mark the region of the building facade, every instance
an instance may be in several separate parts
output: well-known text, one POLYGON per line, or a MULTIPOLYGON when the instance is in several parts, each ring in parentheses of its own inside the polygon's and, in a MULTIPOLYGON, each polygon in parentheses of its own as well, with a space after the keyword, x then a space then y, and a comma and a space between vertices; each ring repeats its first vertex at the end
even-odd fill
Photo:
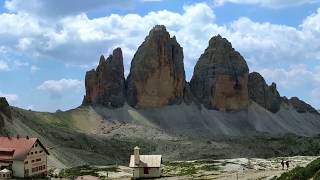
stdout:
POLYGON ((160 155, 140 155, 139 149, 140 148, 136 147, 134 149, 134 155, 131 155, 130 159, 130 163, 129 165, 131 169, 132 167, 133 173, 133 178, 135 179, 150 178, 154 178, 161 177, 161 172, 162 156, 160 155))
POLYGON ((0 169, 6 168, 12 171, 13 177, 23 177, 21 178, 30 177, 39 177, 47 175, 47 156, 49 153, 40 141, 40 140, 36 138, 23 137, 0 137, 0 169))

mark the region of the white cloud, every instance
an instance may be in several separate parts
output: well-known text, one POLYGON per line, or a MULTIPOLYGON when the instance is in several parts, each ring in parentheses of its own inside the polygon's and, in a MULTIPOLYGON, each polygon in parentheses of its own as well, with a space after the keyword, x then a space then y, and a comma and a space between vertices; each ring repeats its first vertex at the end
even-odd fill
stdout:
POLYGON ((21 50, 27 50, 31 44, 32 43, 31 39, 27 38, 24 38, 20 39, 18 43, 17 48, 21 50))
POLYGON ((302 64, 298 64, 296 65, 292 65, 287 69, 283 68, 265 69, 260 69, 259 72, 266 78, 267 82, 276 82, 281 86, 284 88, 289 89, 299 88, 301 86, 310 87, 314 87, 319 86, 320 89, 320 85, 317 85, 320 81, 317 76, 317 70, 308 68, 306 65, 302 64))
POLYGON ((83 82, 79 80, 75 79, 63 79, 65 78, 58 80, 49 80, 45 81, 40 85, 37 88, 40 90, 44 90, 50 92, 56 93, 60 93, 64 91, 65 90, 77 88, 81 87, 83 84, 83 82))
POLYGON ((284 91, 289 92, 288 96, 297 96, 316 107, 320 108, 319 96, 320 98, 320 66, 315 67, 313 68, 303 64, 299 64, 295 65, 292 65, 288 68, 263 68, 256 71, 260 72, 269 84, 272 82, 276 82, 278 86, 278 91, 280 88, 280 93, 284 91))
POLYGON ((256 4, 264 7, 277 8, 289 7, 293 6, 297 6, 305 4, 309 4, 316 3, 320 2, 319 0, 214 0, 214 4, 217 6, 221 6, 225 4, 225 3, 244 4, 256 4))
POLYGON ((35 65, 32 65, 30 68, 30 72, 34 73, 35 72, 41 69, 35 65))
MULTIPOLYGON (((68 66, 91 67, 96 64, 101 53, 108 54, 116 47, 122 47, 124 56, 125 73, 128 74, 130 63, 135 51, 142 42, 150 29, 157 24, 165 24, 171 35, 175 35, 184 50, 184 61, 188 79, 190 79, 195 63, 208 44, 209 39, 215 35, 220 34, 230 40, 235 48, 247 59, 250 69, 260 71, 270 80, 277 82, 279 86, 285 88, 292 84, 296 87, 302 88, 301 83, 307 83, 312 84, 311 88, 317 88, 312 82, 317 71, 306 66, 310 64, 319 64, 320 56, 320 9, 304 19, 298 27, 261 22, 256 22, 246 17, 242 17, 228 24, 220 25, 215 22, 216 17, 212 8, 205 3, 200 3, 184 6, 181 13, 165 10, 150 12, 143 16, 136 14, 127 14, 123 15, 115 14, 91 19, 86 13, 78 13, 89 10, 80 5, 72 8, 72 14, 55 8, 59 5, 60 1, 45 16, 49 16, 56 10, 62 15, 55 20, 37 16, 47 12, 49 1, 41 1, 39 6, 39 0, 32 0, 27 6, 22 6, 23 0, 6 1, 6 7, 14 13, 0 13, 0 40, 2 44, 0 48, 0 55, 4 53, 18 53, 20 58, 26 56, 30 59, 41 60, 51 59, 63 61, 68 66), (298 80, 289 84, 290 79, 298 80), (306 77, 304 82, 301 77, 306 77)), ((246 0, 241 3, 256 4, 269 7, 282 7, 317 2, 315 1, 291 1, 287 0, 275 1, 246 0)), ((51 82, 45 82, 37 88, 56 93, 61 93, 61 86, 48 84, 58 84, 59 80, 51 82)), ((238 3, 241 1, 231 0, 219 0, 221 4, 228 2, 238 3)), ((97 5, 90 5, 89 9, 93 8, 97 5)))
POLYGON ((39 90, 42 90, 49 93, 50 97, 54 99, 58 99, 63 97, 64 95, 72 93, 79 92, 82 90, 84 84, 85 83, 81 81, 76 79, 63 79, 65 78, 58 80, 49 80, 45 81, 40 85, 36 88, 39 90))
MULTIPOLYGON (((27 14, 4 14, 0 15, 0 25, 7 28, 2 29, 2 34, 7 35, 2 37, 0 32, 0 39, 13 53, 15 48, 19 50, 27 49, 27 51, 19 51, 19 53, 33 59, 48 59, 60 60, 70 66, 77 65, 82 67, 91 66, 97 62, 101 53, 107 54, 111 52, 113 48, 120 46, 123 50, 124 54, 126 75, 128 73, 129 65, 134 53, 145 37, 150 29, 156 24, 162 24, 166 25, 171 34, 176 36, 177 40, 184 47, 185 63, 186 68, 191 72, 197 59, 206 47, 209 39, 213 36, 219 33, 228 38, 233 44, 246 58, 250 60, 250 65, 254 70, 256 66, 275 65, 281 65, 285 64, 289 61, 300 63, 308 59, 320 59, 320 50, 318 40, 320 36, 317 20, 320 13, 318 12, 306 18, 298 28, 289 26, 255 22, 249 19, 244 17, 226 25, 219 25, 215 23, 215 15, 213 9, 204 3, 199 3, 183 7, 184 13, 178 13, 165 10, 154 12, 150 12, 144 16, 136 14, 130 14, 124 15, 112 14, 108 16, 96 18, 90 18, 85 14, 81 14, 74 16, 69 16, 55 21, 51 21, 47 19, 38 19, 27 14), (29 28, 23 28, 23 23, 31 27, 29 28), (37 38, 37 42, 32 40, 37 38)), ((190 74, 186 74, 190 78, 190 74)))
POLYGON ((6 62, 0 60, 0 71, 8 71, 9 70, 9 66, 8 65, 6 62))
POLYGON ((33 110, 34 108, 34 106, 33 105, 29 105, 25 108, 28 110, 33 110))
POLYGON ((8 103, 12 105, 12 104, 16 103, 16 102, 18 99, 18 95, 14 94, 6 93, 4 93, 0 91, 0 97, 5 97, 8 102, 8 103))

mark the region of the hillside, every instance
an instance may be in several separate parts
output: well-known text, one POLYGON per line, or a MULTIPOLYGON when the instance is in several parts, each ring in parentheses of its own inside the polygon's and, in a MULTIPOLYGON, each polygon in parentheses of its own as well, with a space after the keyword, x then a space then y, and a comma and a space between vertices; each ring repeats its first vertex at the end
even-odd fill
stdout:
POLYGON ((175 38, 170 36, 165 27, 159 25, 154 27, 139 48, 133 58, 129 76, 125 79, 124 74, 122 50, 117 47, 109 57, 101 56, 98 67, 87 72, 85 79, 86 92, 82 105, 77 108, 63 112, 50 113, 29 111, 10 106, 3 97, 0 103, 0 134, 4 135, 37 136, 48 146, 51 153, 49 161, 51 166, 72 166, 84 164, 127 164, 133 147, 139 145, 144 153, 157 154, 163 154, 165 160, 182 160, 247 157, 262 157, 308 155, 316 155, 320 146, 320 115, 312 106, 296 97, 289 98, 280 96, 275 83, 268 85, 260 74, 256 72, 249 73, 249 68, 241 54, 234 49, 229 41, 219 35, 212 37, 209 41, 208 46, 200 57, 195 67, 193 76, 190 82, 186 82, 183 64, 183 50, 175 38))
POLYGON ((286 156, 291 155, 308 154, 312 155, 317 154, 320 147, 320 137, 303 137, 295 135, 279 135, 275 133, 296 133, 302 135, 315 135, 319 127, 315 126, 317 121, 313 114, 301 114, 288 110, 283 110, 275 115, 266 111, 253 103, 250 107, 248 112, 240 112, 233 114, 225 113, 214 110, 199 110, 196 106, 180 105, 147 110, 136 110, 127 105, 116 110, 112 110, 102 107, 82 107, 65 112, 53 113, 46 113, 29 111, 16 108, 10 108, 13 115, 12 120, 5 119, 5 131, 12 135, 27 135, 39 137, 49 148, 51 155, 49 159, 50 165, 55 167, 72 166, 83 164, 127 164, 128 158, 134 146, 138 145, 142 147, 144 153, 159 154, 164 154, 165 160, 187 160, 213 158, 248 157, 271 157, 281 155, 286 156), (293 125, 289 125, 283 117, 287 118, 290 111, 290 117, 293 125), (265 119, 256 119, 262 115, 271 118, 265 119), (194 114, 201 114, 201 119, 194 114))

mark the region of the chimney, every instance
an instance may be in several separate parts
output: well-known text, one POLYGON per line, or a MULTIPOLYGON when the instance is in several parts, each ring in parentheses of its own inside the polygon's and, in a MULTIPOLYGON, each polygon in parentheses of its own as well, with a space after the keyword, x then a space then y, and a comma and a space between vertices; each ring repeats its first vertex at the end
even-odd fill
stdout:
POLYGON ((135 165, 139 165, 140 159, 139 151, 140 149, 137 145, 134 149, 134 159, 135 165))
POLYGON ((29 139, 29 136, 26 136, 26 139, 29 139))
POLYGON ((19 133, 17 136, 17 139, 19 139, 19 133))

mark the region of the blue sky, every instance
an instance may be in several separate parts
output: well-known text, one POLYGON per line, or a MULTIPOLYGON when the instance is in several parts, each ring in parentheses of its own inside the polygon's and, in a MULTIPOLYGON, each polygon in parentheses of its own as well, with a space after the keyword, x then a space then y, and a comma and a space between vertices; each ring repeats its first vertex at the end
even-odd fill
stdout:
POLYGON ((178 41, 184 49, 184 58, 187 80, 191 78, 194 66, 197 60, 206 47, 210 38, 215 35, 220 34, 230 40, 235 48, 245 57, 251 71, 258 71, 263 75, 268 83, 275 82, 281 95, 289 97, 296 96, 320 109, 320 8, 320 0, 216 0, 204 1, 138 0, 134 1, 114 0, 107 1, 103 0, 27 0, 6 0, 0 2, 0 96, 6 96, 11 104, 18 107, 40 111, 49 111, 53 112, 58 109, 65 110, 76 107, 81 104, 84 93, 84 80, 85 72, 95 67, 101 54, 107 55, 116 47, 121 47, 124 54, 125 71, 127 75, 131 60, 136 50, 152 27, 157 24, 164 24, 172 36, 176 36, 178 41))

